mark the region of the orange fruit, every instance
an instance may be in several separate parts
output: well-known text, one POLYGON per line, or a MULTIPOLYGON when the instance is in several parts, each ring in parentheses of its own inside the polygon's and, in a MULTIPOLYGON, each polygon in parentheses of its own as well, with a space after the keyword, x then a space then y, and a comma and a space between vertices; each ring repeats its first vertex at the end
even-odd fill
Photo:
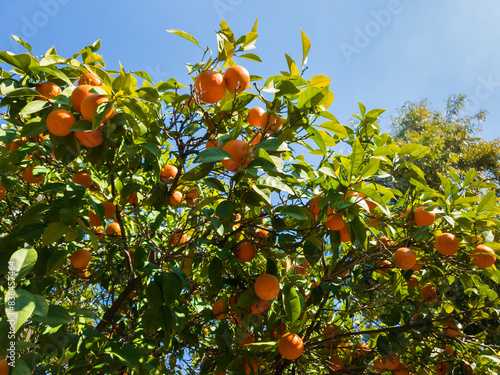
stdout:
POLYGON ((226 84, 226 88, 232 93, 240 93, 248 87, 250 83, 250 76, 248 70, 242 66, 237 65, 233 65, 228 68, 225 72, 223 77, 226 84))
POLYGON ((360 344, 356 346, 356 358, 360 358, 360 357, 369 353, 372 349, 365 343, 360 343, 360 344))
POLYGON ((215 103, 219 101, 224 97, 226 90, 226 83, 223 76, 219 73, 215 71, 202 71, 196 78, 194 88, 195 92, 198 96, 200 100, 206 103, 215 103))
POLYGON ((79 86, 84 85, 99 86, 103 85, 103 82, 93 73, 89 72, 81 76, 78 81, 77 85, 79 86))
POLYGON ((90 225, 94 227, 98 227, 102 225, 102 223, 99 218, 95 213, 94 211, 89 211, 88 213, 90 225))
POLYGON ((388 370, 390 370, 392 371, 397 369, 400 365, 400 360, 398 356, 394 353, 393 352, 389 352, 387 356, 388 357, 383 358, 384 363, 384 367, 388 370))
POLYGON ((119 224, 115 222, 112 222, 106 227, 105 232, 106 234, 111 235, 116 235, 120 236, 121 234, 121 229, 119 224))
POLYGON ((104 215, 105 218, 108 219, 112 218, 115 214, 116 210, 116 207, 114 203, 110 201, 106 201, 102 202, 102 206, 103 205, 105 210, 104 215))
POLYGON ((309 267, 309 263, 306 258, 301 264, 295 265, 295 272, 298 274, 303 275, 305 276, 309 267))
POLYGON ((325 226, 331 230, 338 231, 339 231, 344 228, 345 228, 345 224, 341 214, 337 213, 327 217, 326 221, 325 226))
POLYGON ((178 168, 172 165, 166 165, 161 173, 160 180, 160 181, 165 183, 168 184, 172 184, 178 172, 178 168))
POLYGON ((40 183, 43 181, 44 177, 44 175, 39 175, 39 176, 35 178, 33 172, 33 170, 35 166, 33 166, 25 168, 22 174, 22 178, 28 183, 40 183))
POLYGON ((282 336, 286 331, 286 326, 283 322, 278 325, 274 325, 272 328, 271 334, 273 338, 277 338, 282 336))
POLYGON ((435 220, 435 214, 431 212, 426 211, 424 206, 422 206, 417 208, 414 212, 414 218, 416 225, 421 227, 424 226, 429 226, 433 224, 435 220))
POLYGON ((183 194, 181 191, 175 190, 172 194, 168 201, 168 203, 171 207, 175 207, 181 204, 183 199, 183 194))
POLYGON ((255 342, 255 340, 251 335, 247 334, 240 342, 241 346, 246 347, 247 345, 255 342))
POLYGON ((312 198, 309 203, 309 209, 311 217, 315 220, 318 221, 319 217, 320 207, 319 209, 318 203, 322 198, 321 196, 317 196, 317 197, 312 198))
POLYGON ((49 114, 46 119, 47 129, 48 127, 49 132, 57 136, 65 136, 71 133, 70 127, 75 123, 75 119, 72 113, 66 110, 62 109, 56 109, 49 114))
POLYGON ((405 247, 402 247, 397 250, 394 255, 394 262, 397 267, 401 269, 407 270, 412 268, 416 263, 416 256, 414 252, 410 249, 405 247))
POLYGON ((70 258, 70 261, 72 265, 75 269, 82 269, 87 267, 91 259, 91 255, 89 251, 85 249, 80 248, 73 252, 73 253, 70 258))
POLYGON ((413 274, 407 282, 407 286, 410 287, 414 287, 416 288, 420 286, 420 284, 419 282, 413 274))
POLYGON ((496 259, 494 250, 484 245, 478 245, 472 250, 470 254, 471 260, 476 266, 482 268, 486 268, 491 266, 495 263, 496 259))
POLYGON ((302 355, 304 349, 304 345, 302 339, 296 334, 290 332, 285 334, 280 338, 278 346, 279 351, 281 355, 285 358, 289 360, 294 360, 298 358, 302 355))
MULTIPOLYGON (((94 117, 95 112, 100 103, 104 103, 109 101, 109 98, 103 95, 97 94, 90 94, 83 99, 81 103, 80 111, 84 119, 92 122, 94 117)), ((104 122, 110 119, 114 116, 115 112, 114 108, 110 108, 101 122, 104 122)))
POLYGON ((255 246, 254 245, 251 241, 245 240, 241 242, 240 242, 233 251, 234 254, 237 259, 242 262, 248 262, 254 259, 256 254, 255 246))
POLYGON ((383 358, 382 357, 378 357, 378 358, 374 360, 374 366, 375 370, 379 373, 382 373, 385 368, 385 362, 383 358))
POLYGON ((259 125, 264 133, 273 133, 277 131, 281 128, 282 124, 282 118, 279 116, 266 112, 261 115, 261 116, 259 120, 259 125))
POLYGON ((6 359, 2 359, 1 361, 0 359, 0 375, 8 375, 10 370, 10 367, 6 359))
POLYGON ((451 346, 449 345, 451 344, 447 344, 447 345, 444 350, 445 351, 450 355, 454 354, 453 353, 453 350, 451 346))
POLYGON ((246 375, 256 375, 258 372, 258 362, 254 359, 253 358, 250 362, 250 366, 245 359, 242 363, 246 375))
POLYGON ((395 370, 394 371, 394 375, 409 375, 411 374, 409 368, 408 370, 408 366, 402 363, 400 363, 399 367, 395 370))
POLYGON ((332 337, 339 333, 339 331, 336 326, 330 325, 325 329, 324 333, 324 337, 327 339, 332 339, 332 337))
POLYGON ((351 240, 350 236, 346 227, 345 227, 340 230, 339 231, 340 237, 340 241, 343 243, 351 242, 351 240))
MULTIPOLYGON (((381 236, 380 238, 380 242, 386 247, 390 247, 394 245, 394 242, 387 237, 385 236, 381 236)), ((380 249, 380 245, 378 242, 376 246, 379 250, 380 249)))
POLYGON ((416 261, 418 262, 410 269, 415 272, 419 271, 423 268, 424 264, 421 263, 417 263, 420 261, 416 261))
POLYGON ((138 196, 137 191, 134 191, 126 198, 128 203, 130 203, 132 205, 138 205, 139 201, 139 200, 138 196))
POLYGON ((18 140, 11 142, 8 148, 10 149, 10 152, 13 152, 19 149, 23 144, 27 143, 27 140, 18 140))
POLYGON ((178 246, 188 241, 188 237, 187 234, 181 232, 181 231, 177 231, 173 234, 172 241, 173 246, 178 246))
POLYGON ((225 168, 229 171, 235 173, 240 167, 246 168, 253 159, 251 152, 250 147, 245 141, 239 140, 232 140, 224 145, 223 150, 227 152, 231 156, 232 160, 231 159, 223 160, 222 163, 225 168))
POLYGON ((229 315, 226 311, 230 309, 228 305, 226 309, 224 309, 224 304, 222 299, 219 299, 213 304, 212 309, 212 315, 217 319, 224 319, 228 317, 229 315))
POLYGON ((431 284, 426 284, 421 290, 421 295, 423 300, 426 302, 432 303, 437 301, 438 297, 436 287, 431 284))
POLYGON ((265 110, 259 107, 255 107, 251 109, 250 109, 247 116, 247 121, 251 124, 255 126, 260 126, 260 122, 259 121, 261 117, 265 112, 265 110))
POLYGON ((445 321, 442 326, 443 330, 443 333, 450 336, 459 336, 460 334, 460 330, 455 322, 451 321, 445 321))
POLYGON ((73 91, 71 95, 70 100, 72 106, 77 112, 81 113, 81 104, 84 98, 92 94, 90 90, 94 89, 92 85, 78 85, 73 91))
POLYGON ((448 366, 449 366, 448 362, 441 362, 436 364, 435 365, 434 369, 436 375, 445 375, 448 371, 448 366))
POLYGON ((193 206, 197 204, 199 200, 200 196, 200 195, 197 189, 196 188, 192 188, 185 196, 186 202, 188 205, 193 206))
POLYGON ((377 206, 375 203, 366 199, 366 195, 362 193, 360 193, 353 191, 347 191, 346 193, 346 197, 355 196, 357 199, 353 202, 357 203, 362 200, 364 200, 368 207, 369 211, 370 211, 374 210, 377 206))
POLYGON ((280 291, 280 286, 279 281, 274 275, 268 274, 263 274, 257 278, 254 285, 254 289, 256 294, 260 299, 267 300, 271 300, 275 299, 278 295, 280 291))
POLYGON ((36 91, 42 95, 40 96, 35 97, 35 99, 40 100, 47 101, 48 99, 52 99, 57 96, 62 94, 62 89, 57 85, 53 83, 49 82, 45 82, 41 83, 35 87, 35 91, 36 91))
POLYGON ((72 182, 76 184, 82 185, 86 188, 90 188, 93 182, 90 174, 85 172, 79 172, 75 174, 74 174, 72 178, 72 182))
POLYGON ((216 148, 220 147, 219 143, 215 140, 213 139, 209 139, 206 144, 206 147, 204 148, 208 149, 212 148, 216 148))
POLYGON ((0 183, 0 200, 1 202, 4 198, 6 194, 6 191, 1 182, 0 183))
POLYGON ((91 148, 96 147, 102 144, 103 143, 103 139, 101 131, 98 129, 94 131, 76 132, 75 133, 75 134, 78 140, 83 146, 91 148))
POLYGON ((442 254, 447 256, 455 254, 459 248, 459 240, 453 234, 447 233, 442 233, 436 237, 435 242, 435 247, 438 252, 442 254))
POLYGON ((345 363, 344 362, 340 357, 336 356, 332 356, 328 361, 328 367, 330 371, 334 372, 339 371, 345 367, 345 363))
POLYGON ((270 305, 270 301, 266 300, 258 299, 260 300, 256 303, 250 306, 249 311, 252 314, 260 314, 268 310, 270 305))
POLYGON ((392 264, 390 261, 386 260, 380 260, 376 265, 377 268, 381 268, 379 269, 378 269, 375 271, 379 273, 385 275, 390 269, 392 264))

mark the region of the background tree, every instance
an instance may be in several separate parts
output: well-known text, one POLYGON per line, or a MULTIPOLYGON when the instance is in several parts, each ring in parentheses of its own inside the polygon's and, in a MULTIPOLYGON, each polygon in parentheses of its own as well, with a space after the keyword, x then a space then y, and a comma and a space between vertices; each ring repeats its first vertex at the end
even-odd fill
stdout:
POLYGON ((250 32, 237 38, 224 21, 217 33, 217 53, 201 48, 195 38, 180 30, 169 30, 200 47, 203 61, 186 65, 193 79, 185 85, 174 79, 154 84, 147 73, 106 70, 97 42, 67 59, 58 55, 54 47, 38 58, 31 53, 31 46, 15 37, 28 51, 20 55, 0 51, 0 61, 9 66, 0 79, 1 106, 5 109, 0 138, 6 145, 0 152, 0 227, 0 267, 3 275, 0 292, 5 297, 0 317, 0 371, 15 360, 14 374, 107 374, 289 374, 366 373, 405 374, 499 372, 497 327, 499 271, 495 268, 499 209, 493 187, 474 173, 441 175, 439 187, 429 188, 417 163, 431 148, 417 144, 398 145, 388 134, 382 134, 376 121, 383 110, 368 110, 360 103, 356 126, 342 126, 328 109, 333 100, 328 76, 305 77, 305 64, 310 47, 309 38, 302 32, 303 57, 299 64, 286 54, 288 69, 266 79, 247 72, 237 61, 261 59, 251 52, 257 38, 257 22, 250 32), (394 180, 394 171, 410 183, 404 191, 386 183, 394 180), (351 151, 349 155, 337 155, 331 147, 344 143, 351 151), (318 166, 310 165, 302 149, 322 158, 318 166), (488 191, 479 199, 476 193, 478 186, 488 191))

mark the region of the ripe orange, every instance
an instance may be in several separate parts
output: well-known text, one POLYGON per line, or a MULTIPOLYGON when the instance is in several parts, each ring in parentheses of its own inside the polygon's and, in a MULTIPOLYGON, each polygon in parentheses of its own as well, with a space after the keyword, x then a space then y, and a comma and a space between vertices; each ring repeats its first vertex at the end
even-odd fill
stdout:
POLYGON ((444 350, 445 351, 450 355, 454 354, 453 353, 453 348, 449 345, 451 344, 447 344, 447 345, 444 350))
POLYGON ((10 367, 6 359, 2 359, 1 361, 0 359, 0 375, 8 375, 10 370, 10 367))
POLYGON ((281 355, 285 358, 289 360, 294 360, 298 358, 302 355, 304 349, 304 345, 302 339, 296 334, 290 332, 283 335, 279 341, 278 349, 281 355))
POLYGON ((1 182, 0 183, 0 200, 1 202, 4 198, 6 194, 6 191, 1 182))
POLYGON ((160 181, 165 183, 168 184, 172 184, 178 172, 178 168, 172 165, 166 165, 161 173, 160 180, 160 181))
POLYGON ((340 357, 336 356, 331 356, 328 362, 328 367, 330 371, 334 372, 339 371, 345 367, 345 363, 344 362, 340 357))
POLYGON ((253 159, 251 152, 250 147, 245 141, 239 140, 231 140, 223 146, 223 150, 227 152, 232 158, 232 159, 223 160, 222 163, 225 168, 229 171, 234 173, 238 170, 240 166, 246 168, 253 159))
POLYGON ((81 113, 81 104, 84 98, 92 94, 90 90, 94 89, 92 85, 78 85, 73 91, 70 98, 71 104, 74 109, 78 112, 81 113))
POLYGON ((139 201, 139 200, 138 196, 137 191, 134 191, 126 198, 128 203, 130 203, 132 205, 138 205, 139 201))
POLYGON ((70 127, 75 123, 75 119, 72 113, 66 110, 62 109, 56 109, 49 114, 46 119, 47 129, 48 127, 49 132, 57 136, 65 136, 71 133, 70 127))
POLYGON ((426 302, 432 303, 437 301, 438 297, 436 289, 432 284, 426 284, 421 290, 421 295, 423 300, 426 302))
POLYGON ((341 214, 337 213, 327 217, 325 224, 325 226, 331 230, 338 231, 339 231, 344 228, 345 228, 345 224, 341 214))
POLYGON ((309 203, 309 209, 311 217, 315 220, 318 221, 319 217, 320 207, 319 209, 318 203, 322 198, 321 196, 317 196, 317 197, 312 198, 309 203))
POLYGON ((78 249, 74 252, 73 253, 70 258, 70 261, 72 265, 75 269, 82 269, 87 267, 91 259, 91 255, 88 249, 84 249, 80 248, 81 249, 78 249))
POLYGON ((310 265, 306 258, 302 263, 303 264, 299 264, 295 265, 295 272, 298 274, 303 275, 305 276, 310 265))
POLYGON ((246 347, 247 345, 255 342, 255 339, 249 334, 248 334, 240 341, 241 346, 246 347))
POLYGON ((102 206, 103 205, 105 209, 104 216, 106 219, 110 219, 111 218, 115 215, 116 209, 116 207, 114 203, 110 201, 106 201, 102 202, 102 206))
POLYGON ((416 288, 420 286, 420 284, 419 282, 413 274, 407 282, 407 286, 409 287, 413 287, 416 288))
POLYGON ((459 336, 460 334, 460 330, 455 322, 451 321, 445 321, 442 326, 443 330, 443 333, 450 336, 459 336))
POLYGON ((251 241, 245 240, 241 242, 240 242, 233 251, 234 254, 237 259, 242 262, 248 262, 254 259, 256 254, 255 246, 254 245, 251 241))
POLYGON ((185 196, 186 202, 188 205, 193 206, 197 204, 199 200, 200 196, 200 195, 197 189, 196 188, 192 188, 185 196))
POLYGON ((102 225, 102 224, 99 218, 95 213, 94 211, 89 211, 88 213, 90 225, 94 227, 98 227, 102 225))
POLYGON ((16 140, 7 145, 11 153, 19 149, 23 144, 27 143, 27 140, 16 140))
MULTIPOLYGON (((392 247, 394 244, 394 242, 387 237, 385 236, 381 236, 380 238, 380 242, 386 247, 392 247)), ((380 247, 380 245, 378 242, 376 246, 379 250, 380 247)))
POLYGON ((346 227, 344 227, 339 231, 340 237, 340 241, 343 243, 351 242, 351 240, 350 236, 346 227))
POLYGON ((491 266, 495 263, 496 259, 494 255, 495 255, 495 251, 489 247, 482 245, 478 245, 472 250, 470 254, 471 260, 476 266, 482 268, 486 268, 491 266))
POLYGON ((254 359, 253 358, 250 362, 250 365, 249 365, 245 359, 242 363, 246 375, 254 375, 258 374, 258 362, 254 359))
POLYGON ((74 174, 72 178, 72 182, 76 184, 82 185, 86 188, 90 188, 93 182, 90 174, 85 172, 79 172, 75 174, 74 174))
POLYGON ((433 224, 435 220, 435 214, 431 212, 425 211, 426 207, 422 206, 417 208, 414 212, 414 218, 416 225, 421 227, 424 226, 429 226, 433 224))
POLYGON ((375 271, 379 273, 385 275, 390 269, 392 264, 390 261, 386 260, 380 260, 376 265, 377 268, 381 268, 379 269, 378 269, 375 271))
POLYGON ((411 269, 415 272, 419 271, 423 268, 424 264, 422 263, 418 263, 421 260, 417 260, 417 262, 411 269))
POLYGON ((173 246, 178 246, 186 242, 187 242, 188 238, 187 234, 186 234, 181 231, 177 231, 173 234, 172 241, 173 246))
POLYGON ((84 85, 99 86, 103 85, 103 82, 93 73, 89 72, 81 76, 78 81, 77 85, 79 86, 84 85))
POLYGON ((388 370, 392 370, 391 371, 395 370, 399 367, 400 363, 400 359, 395 353, 391 352, 389 352, 387 356, 388 357, 383 358, 384 363, 384 367, 388 370))
POLYGON ((171 207, 175 207, 181 204, 182 202, 183 197, 183 193, 181 191, 175 190, 172 194, 168 201, 168 203, 171 207))
POLYGON ((438 252, 442 254, 447 256, 455 254, 459 248, 459 240, 453 234, 447 233, 442 233, 436 237, 435 242, 435 247, 438 252))
POLYGON ((223 77, 226 84, 226 88, 232 93, 239 93, 245 90, 249 85, 250 81, 250 77, 249 73, 245 67, 237 65, 233 65, 228 68, 225 72, 223 77))
POLYGON ((412 268, 416 263, 416 256, 414 252, 410 249, 405 247, 402 247, 397 250, 394 255, 394 262, 397 267, 401 269, 407 270, 412 268))
POLYGON ((273 338, 277 338, 283 336, 284 333, 285 335, 286 330, 286 326, 283 322, 278 325, 274 325, 272 328, 271 334, 273 338))
POLYGON ((367 354, 372 350, 366 343, 362 342, 356 346, 356 358, 359 358, 367 354))
POLYGON ((267 300, 271 300, 275 299, 278 295, 280 291, 280 286, 279 281, 274 275, 268 274, 263 274, 257 278, 254 285, 254 289, 256 294, 260 299, 267 300))
POLYGON ((409 368, 408 370, 408 366, 402 363, 400 363, 399 367, 395 370, 394 371, 394 375, 409 375, 411 374, 409 368))
POLYGON ((35 97, 35 99, 40 100, 47 101, 48 99, 52 99, 57 96, 62 94, 62 89, 57 85, 53 83, 49 82, 45 82, 41 83, 35 87, 35 91, 36 91, 42 95, 40 96, 35 97))
POLYGON ((226 83, 222 75, 215 71, 205 71, 200 73, 197 77, 195 81, 194 89, 200 100, 206 103, 215 103, 219 101, 224 97, 226 90, 226 83))
POLYGON ((250 306, 249 311, 252 314, 260 314, 268 310, 270 305, 270 301, 266 300, 258 299, 260 300, 256 303, 250 306))
POLYGON ((22 178, 28 183, 40 183, 43 181, 44 177, 44 175, 39 175, 39 176, 35 178, 33 172, 33 170, 35 166, 33 166, 25 168, 22 174, 22 178))
POLYGON ((106 234, 111 235, 116 235, 120 236, 121 234, 121 229, 119 224, 115 222, 112 222, 106 227, 105 232, 106 234))
POLYGON ((219 299, 213 304, 212 309, 212 315, 217 319, 224 319, 228 317, 229 315, 226 311, 230 309, 227 305, 225 310, 224 308, 224 304, 222 299, 219 299))
POLYGON ((215 140, 213 139, 209 139, 206 144, 206 147, 204 148, 208 149, 212 148, 216 148, 220 147, 219 143, 215 140))
POLYGON ((247 117, 247 121, 251 124, 255 126, 260 126, 260 122, 259 121, 261 117, 265 112, 265 110, 259 107, 255 107, 249 110, 247 117))
POLYGON ((259 227, 256 231, 256 236, 255 241, 258 243, 262 243, 265 238, 266 238, 269 233, 269 230, 264 229, 260 228, 259 227))
POLYGON ((443 375, 447 374, 448 370, 448 366, 449 366, 448 362, 442 362, 435 364, 434 370, 436 375, 443 375))
POLYGON ((91 148, 96 147, 102 144, 103 143, 103 139, 101 131, 98 129, 94 131, 76 132, 75 133, 75 134, 78 140, 83 146, 91 148))
MULTIPOLYGON (((84 119, 93 122, 94 114, 99 104, 104 103, 109 101, 108 97, 98 94, 90 94, 83 99, 81 103, 80 111, 84 119)), ((110 119, 114 116, 115 112, 114 108, 110 108, 101 122, 104 122, 110 119)))
POLYGON ((324 337, 327 339, 332 339, 332 337, 336 335, 336 334, 340 332, 338 331, 337 327, 333 326, 334 325, 330 325, 325 329, 324 333, 324 337))
POLYGON ((281 128, 282 124, 282 119, 281 117, 276 115, 270 114, 266 112, 261 115, 261 116, 259 120, 259 125, 264 133, 273 133, 277 131, 281 128))
POLYGON ((379 357, 375 359, 373 364, 375 369, 378 373, 382 373, 385 368, 385 363, 383 358, 381 357, 379 357))

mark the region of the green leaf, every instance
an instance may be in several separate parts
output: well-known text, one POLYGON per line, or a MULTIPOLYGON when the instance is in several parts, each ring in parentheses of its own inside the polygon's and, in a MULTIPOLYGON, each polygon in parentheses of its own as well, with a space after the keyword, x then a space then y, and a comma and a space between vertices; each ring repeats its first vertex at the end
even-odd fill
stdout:
POLYGON ((178 276, 173 273, 165 273, 162 277, 162 285, 163 297, 166 304, 173 304, 177 300, 180 295, 182 291, 182 283, 178 276))
POLYGON ((17 289, 12 295, 9 291, 5 296, 5 312, 8 320, 17 323, 13 326, 16 333, 22 325, 28 320, 34 310, 36 306, 34 298, 32 294, 27 291, 23 289, 17 289))
POLYGON ((489 191, 481 200, 477 208, 478 213, 490 210, 496 207, 497 201, 496 195, 494 191, 489 191))
POLYGON ((211 218, 211 222, 216 232, 219 236, 223 236, 224 234, 224 225, 219 221, 217 219, 211 218))
POLYGON ((35 304, 35 308, 33 312, 34 315, 42 316, 42 317, 47 315, 49 308, 49 306, 47 302, 43 296, 39 295, 33 295, 34 300, 35 304))
POLYGON ((108 101, 99 104, 95 111, 92 124, 92 130, 96 130, 103 122, 104 119, 113 106, 113 102, 112 101, 108 101))
POLYGON ((29 68, 31 64, 35 59, 28 54, 15 54, 11 52, 5 51, 0 51, 0 61, 15 67, 23 71, 24 72, 28 72, 29 68))
POLYGON ((258 62, 262 62, 261 58, 258 56, 254 54, 250 53, 245 53, 247 54, 239 55, 240 58, 244 58, 250 60, 258 62))
POLYGON ((281 209, 280 214, 292 217, 298 220, 304 220, 308 217, 308 213, 306 209, 303 207, 298 206, 294 205, 289 205, 291 206, 286 206, 282 211, 281 209))
POLYGON ((321 88, 315 87, 309 87, 301 93, 299 97, 296 105, 298 109, 305 108, 312 108, 321 104, 321 102, 325 99, 326 95, 326 90, 321 88))
POLYGON ((49 245, 61 239, 66 232, 68 228, 66 224, 61 221, 56 221, 58 222, 52 222, 45 230, 42 237, 42 245, 45 246, 49 245))
POLYGON ((46 73, 46 75, 53 76, 58 78, 64 81, 68 86, 72 86, 72 83, 70 79, 60 70, 56 68, 47 66, 36 66, 29 68, 33 71, 40 71, 46 73))
POLYGON ((71 132, 72 131, 74 131, 79 132, 92 130, 92 124, 90 121, 82 119, 78 120, 70 127, 71 132))
POLYGON ((355 139, 352 146, 351 161, 351 168, 349 172, 349 181, 351 177, 356 175, 364 161, 365 153, 361 144, 358 138, 355 138, 355 139))
POLYGON ((224 220, 231 220, 232 217, 236 210, 237 210, 238 206, 237 204, 231 201, 223 201, 217 206, 216 211, 216 215, 220 218, 224 220))
POLYGON ((323 128, 329 131, 334 133, 336 135, 341 139, 347 138, 348 134, 348 133, 344 126, 343 126, 339 123, 336 121, 328 121, 318 126, 323 128))
POLYGON ((362 178, 366 178, 370 177, 374 175, 378 172, 380 165, 380 159, 379 159, 375 157, 371 157, 368 162, 362 170, 360 174, 361 179, 362 178))
POLYGON ((415 160, 421 158, 426 155, 431 151, 429 147, 416 144, 408 144, 404 146, 403 146, 399 152, 400 156, 401 155, 411 154, 412 158, 412 160, 415 160))
POLYGON ((201 151, 196 158, 195 157, 194 163, 212 163, 227 159, 231 159, 230 155, 225 151, 223 149, 217 148, 212 148, 201 151))
POLYGON ((13 39, 18 43, 24 47, 30 52, 32 52, 32 48, 31 45, 25 42, 19 37, 15 35, 11 35, 12 39, 13 39))
POLYGON ((477 171, 473 168, 467 172, 467 173, 463 182, 463 185, 464 187, 468 185, 475 179, 477 175, 477 171))
POLYGON ((20 111, 20 113, 19 114, 25 116, 23 115, 27 115, 35 113, 40 111, 43 109, 50 107, 50 104, 46 101, 38 100, 34 100, 30 102, 20 111))
POLYGON ((302 29, 301 29, 302 49, 303 53, 302 64, 303 66, 307 64, 307 58, 311 45, 311 43, 309 39, 302 29))
POLYGON ((163 295, 161 290, 158 286, 156 282, 152 281, 151 281, 146 288, 146 297, 150 306, 156 307, 160 306, 163 302, 163 295))
POLYGON ((279 179, 275 177, 267 176, 262 176, 264 177, 259 177, 256 182, 256 185, 261 186, 265 186, 278 190, 285 191, 290 194, 294 195, 295 194, 292 188, 285 184, 279 179))
POLYGON ((182 181, 197 181, 202 179, 207 176, 212 171, 214 167, 214 163, 203 163, 191 169, 181 176, 182 181))
POLYGON ((294 323, 295 321, 299 319, 301 312, 301 306, 300 299, 297 292, 294 287, 288 286, 283 289, 283 305, 290 325, 294 323))
POLYGON ((64 324, 71 322, 72 319, 67 310, 63 306, 50 304, 48 309, 47 316, 33 316, 32 320, 38 322, 44 323, 52 326, 56 326, 64 324))
POLYGON ((16 251, 11 257, 9 263, 9 270, 15 269, 15 271, 12 275, 16 282, 22 279, 32 268, 35 264, 38 258, 38 255, 35 249, 29 248, 25 248, 16 251))
POLYGON ((223 281, 224 267, 222 262, 219 258, 215 257, 216 258, 213 258, 209 265, 208 270, 209 279, 211 283, 214 287, 215 289, 219 289, 223 285, 223 281))

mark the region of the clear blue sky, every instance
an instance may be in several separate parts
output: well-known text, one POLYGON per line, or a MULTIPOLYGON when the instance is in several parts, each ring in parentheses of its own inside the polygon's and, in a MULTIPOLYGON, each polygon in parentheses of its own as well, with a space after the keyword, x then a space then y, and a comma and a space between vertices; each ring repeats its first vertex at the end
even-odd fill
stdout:
POLYGON ((204 46, 216 48, 214 31, 218 30, 220 19, 224 18, 238 36, 248 32, 258 16, 260 37, 255 51, 264 60, 263 64, 240 60, 252 73, 265 77, 286 69, 285 52, 299 62, 301 58, 300 27, 312 41, 306 78, 320 73, 331 77, 335 100, 330 109, 342 123, 346 123, 352 113, 357 113, 357 102, 361 101, 369 108, 386 108, 382 123, 386 131, 392 114, 406 101, 427 98, 437 107, 442 109, 449 94, 464 93, 474 99, 468 109, 471 114, 479 108, 488 109, 489 115, 481 136, 490 140, 500 136, 500 24, 500 2, 493 0, 472 1, 468 0, 364 0, 281 1, 245 0, 195 0, 188 2, 160 0, 132 1, 25 0, 21 1, 2 1, 0 16, 0 50, 15 50, 9 35, 16 34, 32 44, 35 54, 41 54, 54 45, 61 56, 69 56, 98 39, 103 39, 101 52, 109 68, 116 69, 119 60, 127 70, 147 70, 156 81, 173 77, 184 83, 190 83, 184 63, 201 60, 200 50, 192 44, 164 30, 174 28, 190 32, 204 46))

